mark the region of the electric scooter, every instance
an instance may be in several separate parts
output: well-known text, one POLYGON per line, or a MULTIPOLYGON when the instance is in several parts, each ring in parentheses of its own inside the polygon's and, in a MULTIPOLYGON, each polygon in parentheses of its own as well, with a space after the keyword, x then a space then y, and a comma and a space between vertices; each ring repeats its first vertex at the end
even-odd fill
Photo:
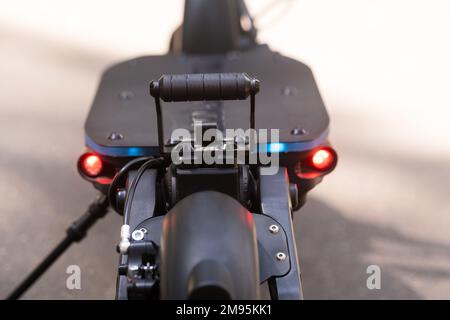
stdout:
MULTIPOLYGON (((243 0, 185 0, 184 22, 172 34, 169 52, 165 55, 139 57, 116 64, 104 72, 85 124, 85 151, 78 160, 78 172, 99 191, 99 195, 84 215, 67 230, 67 236, 55 249, 9 297, 18 298, 69 245, 84 238, 88 229, 111 208, 124 217, 117 248, 119 254, 116 299, 303 299, 298 251, 296 247, 292 216, 306 202, 306 194, 336 167, 337 154, 328 141, 329 118, 311 71, 305 64, 277 53, 256 40, 257 33, 243 0), (266 133, 271 139, 260 139, 264 130, 276 130, 276 134, 266 133), (222 134, 231 130, 235 135, 222 134)), ((148 36, 157 31, 157 25, 148 36)))

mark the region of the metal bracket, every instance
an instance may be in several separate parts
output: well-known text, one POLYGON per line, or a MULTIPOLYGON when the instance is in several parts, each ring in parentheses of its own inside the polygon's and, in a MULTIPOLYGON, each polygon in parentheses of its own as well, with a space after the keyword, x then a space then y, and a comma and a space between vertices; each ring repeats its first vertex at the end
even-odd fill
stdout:
MULTIPOLYGON (((254 213, 253 217, 255 224, 257 236, 259 258, 260 274, 260 283, 262 283, 271 277, 281 277, 287 274, 291 268, 287 238, 286 233, 281 225, 272 218, 264 214, 254 213), (286 259, 278 259, 277 256, 280 253, 286 253, 286 259), (275 226, 279 227, 278 231, 276 232, 271 231, 271 226, 275 226)), ((135 230, 139 230, 143 229, 147 230, 145 239, 154 243, 159 246, 160 244, 162 225, 164 217, 162 216, 158 216, 146 220, 137 226, 135 230)))
POLYGON ((286 233, 289 251, 288 254, 291 261, 291 268, 288 274, 282 277, 275 278, 276 285, 277 289, 278 299, 286 299, 290 300, 299 299, 303 297, 298 258, 293 228, 292 215, 292 210, 289 192, 289 180, 286 168, 280 167, 278 173, 274 175, 260 175, 260 189, 261 205, 263 213, 273 218, 282 226, 286 233))

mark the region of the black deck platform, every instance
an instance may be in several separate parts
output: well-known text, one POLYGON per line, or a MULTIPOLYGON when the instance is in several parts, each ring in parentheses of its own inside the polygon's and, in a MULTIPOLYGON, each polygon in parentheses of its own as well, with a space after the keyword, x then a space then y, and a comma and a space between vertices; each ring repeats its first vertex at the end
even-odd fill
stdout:
MULTIPOLYGON (((304 64, 271 51, 267 46, 261 45, 251 50, 219 56, 191 56, 170 54, 162 56, 146 56, 124 62, 107 69, 103 75, 85 126, 86 136, 86 145, 99 153, 112 156, 126 156, 149 155, 157 152, 157 138, 156 115, 154 101, 149 92, 149 83, 164 74, 227 72, 245 72, 261 80, 261 89, 256 98, 256 128, 280 129, 281 151, 298 151, 309 150, 325 141, 328 133, 329 118, 310 69, 304 64), (123 139, 109 140, 111 133, 119 133, 123 139), (292 134, 295 129, 297 134, 292 134)), ((169 138, 172 131, 177 128, 191 129, 194 118, 205 121, 212 120, 218 123, 221 129, 232 128, 248 129, 249 117, 249 101, 224 101, 213 102, 163 103, 165 139, 169 138)))

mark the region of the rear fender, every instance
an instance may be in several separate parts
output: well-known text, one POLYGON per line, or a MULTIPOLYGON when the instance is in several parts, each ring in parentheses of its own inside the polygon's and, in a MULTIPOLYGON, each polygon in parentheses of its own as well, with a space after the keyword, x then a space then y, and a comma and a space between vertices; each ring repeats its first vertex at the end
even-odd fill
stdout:
POLYGON ((225 194, 212 191, 204 191, 195 193, 183 199, 174 206, 164 218, 161 239, 161 263, 160 267, 161 281, 161 299, 211 298, 226 299, 259 299, 259 262, 255 226, 252 214, 233 198, 225 194))

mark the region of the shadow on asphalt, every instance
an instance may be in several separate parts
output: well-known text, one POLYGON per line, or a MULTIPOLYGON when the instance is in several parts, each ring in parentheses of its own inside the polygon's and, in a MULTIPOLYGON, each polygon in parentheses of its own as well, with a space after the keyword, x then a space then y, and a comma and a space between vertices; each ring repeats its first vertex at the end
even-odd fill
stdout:
MULTIPOLYGON (((409 264, 407 260, 400 263, 386 263, 385 259, 367 258, 375 252, 373 242, 379 240, 398 247, 400 251, 405 251, 423 258, 439 255, 450 259, 450 247, 436 243, 416 240, 405 236, 392 229, 357 222, 347 219, 338 211, 319 200, 310 198, 304 208, 295 214, 294 220, 298 251, 301 256, 301 263, 303 286, 305 299, 420 299, 424 297, 407 285, 402 275, 408 275, 445 278, 450 279, 450 270, 426 267, 422 268, 413 263, 409 264), (367 275, 366 268, 372 264, 378 264, 381 269, 381 290, 369 290, 366 286, 367 275)), ((384 252, 379 252, 379 256, 383 256, 384 252)))

